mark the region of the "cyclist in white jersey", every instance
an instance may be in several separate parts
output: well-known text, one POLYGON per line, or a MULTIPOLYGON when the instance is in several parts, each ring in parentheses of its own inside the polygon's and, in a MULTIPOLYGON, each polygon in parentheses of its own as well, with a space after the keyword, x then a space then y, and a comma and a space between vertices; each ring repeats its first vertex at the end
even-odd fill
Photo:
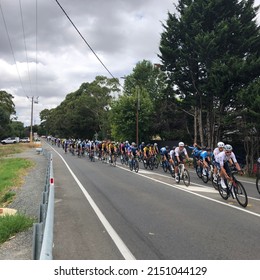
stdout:
POLYGON ((175 166, 175 178, 178 183, 178 166, 181 162, 182 164, 185 157, 187 160, 191 160, 190 159, 187 152, 186 147, 185 149, 184 144, 183 142, 179 142, 178 147, 175 148, 174 162, 175 166))
POLYGON ((217 171, 217 168, 215 164, 214 163, 215 159, 219 153, 223 151, 224 149, 225 144, 223 142, 219 142, 218 141, 217 146, 213 151, 213 162, 214 166, 213 175, 213 180, 216 184, 217 180, 217 176, 216 178, 217 171))
POLYGON ((224 151, 220 152, 215 158, 215 163, 217 167, 220 171, 221 181, 221 185, 223 189, 227 188, 227 187, 224 180, 226 178, 229 182, 231 181, 231 177, 229 176, 230 172, 230 169, 228 163, 231 159, 239 173, 243 174, 243 171, 242 171, 240 166, 237 161, 236 158, 235 154, 232 151, 233 149, 231 145, 228 144, 224 146, 224 151))

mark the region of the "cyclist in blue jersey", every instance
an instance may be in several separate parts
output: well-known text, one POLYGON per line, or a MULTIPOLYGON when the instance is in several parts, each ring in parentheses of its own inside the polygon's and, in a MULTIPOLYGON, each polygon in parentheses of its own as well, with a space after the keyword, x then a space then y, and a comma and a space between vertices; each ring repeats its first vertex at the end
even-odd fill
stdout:
POLYGON ((192 150, 192 154, 191 155, 193 158, 193 165, 195 169, 197 165, 200 158, 200 155, 202 151, 202 148, 196 143, 194 143, 193 146, 188 146, 188 148, 192 150))
POLYGON ((206 175, 206 171, 209 167, 212 162, 213 152, 212 153, 211 148, 207 148, 201 152, 200 155, 200 159, 202 160, 203 166, 203 175, 206 175))

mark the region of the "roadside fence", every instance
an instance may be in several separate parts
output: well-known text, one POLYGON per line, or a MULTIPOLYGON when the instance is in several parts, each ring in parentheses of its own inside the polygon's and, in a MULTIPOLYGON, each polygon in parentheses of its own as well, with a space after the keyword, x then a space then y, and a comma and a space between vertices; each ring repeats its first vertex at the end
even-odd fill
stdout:
POLYGON ((35 260, 52 260, 53 258, 52 252, 53 244, 53 237, 54 215, 54 186, 53 165, 53 161, 51 152, 47 153, 44 149, 43 154, 47 155, 48 159, 48 164, 47 168, 45 185, 44 190, 42 194, 42 201, 40 205, 40 209, 39 214, 38 223, 35 223, 33 227, 33 243, 32 258, 35 260))

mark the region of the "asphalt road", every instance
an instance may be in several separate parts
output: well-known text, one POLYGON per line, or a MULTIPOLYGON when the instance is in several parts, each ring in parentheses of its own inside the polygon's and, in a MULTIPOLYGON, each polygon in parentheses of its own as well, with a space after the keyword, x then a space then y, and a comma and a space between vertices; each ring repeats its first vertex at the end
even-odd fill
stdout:
POLYGON ((44 147, 52 151, 55 183, 55 217, 53 258, 59 260, 73 259, 82 260, 124 259, 153 260, 215 260, 260 259, 259 235, 260 231, 260 197, 255 188, 255 180, 239 177, 246 189, 249 197, 249 203, 246 209, 240 206, 231 197, 225 202, 213 188, 210 182, 204 184, 191 169, 191 186, 185 187, 182 182, 178 185, 168 174, 163 172, 162 168, 152 171, 141 169, 138 174, 119 164, 115 167, 96 161, 91 163, 88 158, 78 158, 69 153, 65 154, 62 149, 43 143, 44 147))

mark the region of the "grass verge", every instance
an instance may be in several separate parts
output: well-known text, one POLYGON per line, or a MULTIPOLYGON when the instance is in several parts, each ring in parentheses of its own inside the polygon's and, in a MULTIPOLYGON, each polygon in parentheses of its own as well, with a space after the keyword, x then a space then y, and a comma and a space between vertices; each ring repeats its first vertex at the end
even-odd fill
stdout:
POLYGON ((25 215, 20 214, 16 214, 14 215, 8 215, 0 216, 0 244, 3 243, 19 232, 24 231, 31 227, 32 227, 33 223, 35 222, 33 218, 26 217, 25 215))
POLYGON ((23 181, 23 178, 26 174, 28 169, 32 167, 33 166, 33 162, 27 159, 19 158, 0 158, 0 179, 1 177, 0 184, 0 207, 5 202, 11 202, 10 198, 14 197, 13 193, 14 194, 13 190, 21 185, 23 181))
MULTIPOLYGON (((4 207, 10 203, 15 197, 16 193, 16 189, 22 185, 24 178, 28 171, 34 164, 33 162, 27 159, 22 158, 8 157, 9 155, 14 154, 20 153, 29 148, 29 145, 13 144, 15 145, 6 145, 0 146, 0 207, 4 207)), ((19 232, 24 231, 31 227, 35 221, 35 218, 28 217, 22 214, 18 213, 14 215, 6 215, 0 216, 0 244, 3 243, 19 232)))

